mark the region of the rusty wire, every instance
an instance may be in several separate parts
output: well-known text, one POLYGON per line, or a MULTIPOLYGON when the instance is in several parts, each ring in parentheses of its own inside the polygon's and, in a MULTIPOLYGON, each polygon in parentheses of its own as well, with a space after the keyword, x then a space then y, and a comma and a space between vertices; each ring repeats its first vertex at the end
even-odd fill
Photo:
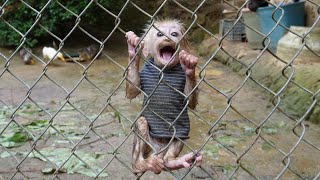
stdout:
MULTIPOLYGON (((305 120, 314 108, 320 106, 318 100, 320 89, 314 92, 295 81, 294 76, 297 69, 292 65, 305 47, 319 57, 307 44, 305 40, 308 35, 319 23, 319 13, 320 5, 312 1, 306 0, 318 8, 318 15, 315 21, 307 33, 302 36, 294 32, 302 41, 301 46, 292 59, 286 61, 270 51, 270 34, 279 26, 289 30, 280 21, 285 12, 280 5, 276 6, 273 14, 277 11, 281 11, 281 16, 278 21, 273 17, 275 25, 267 35, 256 30, 256 27, 250 27, 242 21, 243 14, 242 9, 246 7, 248 1, 238 7, 227 1, 223 1, 237 12, 234 24, 223 36, 219 37, 198 22, 198 12, 208 0, 199 1, 198 6, 190 10, 181 1, 173 0, 164 0, 153 14, 149 13, 133 1, 126 1, 118 14, 113 13, 96 0, 89 1, 86 7, 78 14, 69 9, 60 0, 48 0, 41 10, 34 9, 27 1, 19 0, 37 15, 34 22, 24 34, 2 17, 9 0, 7 0, 0 5, 0 21, 20 35, 20 44, 11 55, 7 56, 0 51, 1 57, 5 60, 3 68, 0 74, 0 78, 4 77, 4 74, 8 74, 23 85, 26 89, 24 97, 15 107, 0 98, 1 107, 6 107, 11 114, 6 123, 0 130, 0 138, 14 124, 30 138, 29 150, 24 154, 19 156, 14 154, 14 149, 7 148, 0 142, 0 152, 7 152, 14 160, 15 168, 10 175, 10 179, 31 178, 29 174, 24 167, 28 161, 28 156, 37 152, 54 170, 51 179, 64 179, 61 175, 67 162, 74 157, 82 163, 95 174, 95 178, 99 178, 102 173, 108 172, 107 168, 116 162, 121 164, 131 176, 137 179, 147 175, 143 174, 134 174, 129 161, 125 160, 121 155, 120 150, 136 132, 133 128, 143 109, 148 108, 148 102, 134 118, 129 117, 115 106, 110 100, 121 90, 122 86, 126 81, 126 73, 128 66, 121 65, 116 58, 110 56, 107 52, 108 48, 105 45, 117 31, 124 35, 127 30, 122 28, 121 19, 123 13, 127 10, 129 6, 134 8, 149 19, 152 25, 160 12, 169 1, 190 15, 190 21, 184 35, 190 34, 191 29, 196 27, 217 41, 218 47, 204 60, 204 64, 198 65, 198 82, 193 91, 205 85, 215 92, 224 97, 226 105, 213 121, 203 116, 197 111, 190 110, 189 113, 204 123, 208 128, 207 136, 203 143, 197 149, 180 139, 188 150, 196 154, 203 151, 213 140, 235 159, 232 171, 223 178, 230 179, 237 178, 240 171, 245 173, 246 177, 254 179, 265 179, 246 167, 245 156, 251 156, 251 151, 260 140, 266 143, 274 150, 281 154, 282 169, 271 177, 281 179, 285 173, 292 172, 296 178, 305 179, 318 179, 320 175, 319 163, 315 169, 317 173, 307 177, 297 169, 292 168, 293 156, 300 156, 295 153, 299 145, 305 144, 319 154, 320 150, 319 143, 313 142, 307 138, 305 120), (42 72, 32 84, 28 83, 18 76, 11 69, 14 56, 18 54, 20 49, 24 47, 29 33, 36 27, 40 27, 59 42, 58 51, 62 51, 66 41, 77 29, 100 45, 98 54, 101 54, 120 69, 119 73, 123 75, 114 89, 109 92, 103 89, 90 78, 88 72, 99 56, 95 56, 91 62, 85 65, 74 60, 74 65, 80 68, 82 74, 77 83, 69 90, 48 75, 49 64, 53 59, 46 62, 40 57, 32 54, 43 66, 42 72), (235 27, 240 22, 256 33, 264 37, 263 48, 252 62, 246 63, 229 52, 224 46, 227 36, 235 27), (216 60, 218 53, 225 53, 233 63, 241 65, 244 71, 242 81, 232 93, 224 92, 207 79, 206 71, 211 63, 216 60), (226 113, 234 112, 254 127, 254 136, 241 152, 237 151, 220 141, 217 137, 219 133, 219 125, 225 122, 226 113), (258 121, 254 121, 239 109, 234 102, 235 98, 250 82, 260 88, 263 92, 271 97, 272 106, 266 116, 258 121), (291 136, 297 136, 294 145, 285 150, 271 141, 262 130, 275 113, 281 113, 294 123, 291 136), (116 113, 130 123, 130 128, 125 137, 116 145, 101 134, 94 125, 109 107, 116 113), (282 77, 286 79, 282 87, 276 91, 254 77, 253 68, 262 60, 262 56, 268 52, 284 66, 281 70, 282 77), (49 6, 53 1, 75 18, 73 27, 64 38, 59 37, 40 23, 43 11, 48 10, 49 6), (111 156, 100 170, 93 169, 77 151, 91 132, 99 138, 97 140, 102 141, 111 147, 106 151, 110 152, 111 156), (114 19, 113 28, 105 39, 97 38, 80 25, 82 16, 92 6, 98 7, 114 19), (89 83, 94 89, 99 91, 107 99, 102 107, 94 117, 88 115, 71 101, 71 97, 83 82, 89 83), (67 106, 71 106, 75 112, 79 113, 89 124, 78 142, 71 139, 55 126, 58 117, 67 106), (283 92, 292 84, 312 97, 312 103, 301 117, 294 117, 281 106, 283 92), (44 77, 50 81, 65 94, 57 111, 51 111, 32 98, 31 93, 44 77), (45 138, 51 128, 65 140, 68 141, 70 152, 68 157, 64 159, 62 163, 58 165, 41 152, 40 142, 45 138), (17 120, 17 113, 27 102, 31 102, 49 117, 48 124, 39 134, 35 135, 17 120)), ((185 171, 168 171, 175 179, 193 178, 192 173, 196 168, 209 179, 222 179, 216 168, 211 168, 218 164, 214 162, 206 162, 209 166, 196 167, 195 163, 185 171)), ((159 83, 163 80, 163 69, 159 69, 159 83)), ((117 178, 117 174, 109 174, 109 176, 117 178)), ((139 46, 135 56, 139 56, 139 46)), ((186 101, 190 95, 184 95, 186 101)), ((171 127, 175 124, 167 122, 171 127)), ((143 141, 148 142, 138 135, 143 141)), ((141 40, 145 37, 144 33, 141 40)))

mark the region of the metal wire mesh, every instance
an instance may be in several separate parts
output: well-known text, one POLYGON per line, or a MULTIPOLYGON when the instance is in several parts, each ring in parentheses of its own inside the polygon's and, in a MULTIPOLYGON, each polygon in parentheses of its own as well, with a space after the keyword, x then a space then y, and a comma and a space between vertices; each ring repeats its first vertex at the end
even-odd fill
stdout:
MULTIPOLYGON (((62 1, 50 0, 40 9, 35 9, 26 1, 19 1, 36 14, 34 22, 26 32, 21 32, 3 16, 10 1, 6 0, 0 6, 1 22, 6 24, 11 30, 19 34, 20 45, 11 52, 0 52, 3 67, 0 74, 1 90, 0 152, 1 156, 0 177, 6 179, 39 178, 62 179, 86 178, 80 174, 87 172, 94 178, 148 178, 154 177, 165 178, 173 177, 177 179, 190 178, 229 179, 233 178, 246 179, 278 179, 282 178, 295 179, 318 179, 320 175, 320 166, 319 161, 320 153, 319 128, 305 120, 311 113, 320 107, 318 99, 320 90, 305 86, 303 82, 308 80, 307 75, 301 80, 295 80, 296 73, 301 70, 296 65, 297 57, 306 49, 316 56, 320 57, 308 44, 306 38, 319 24, 319 4, 309 0, 306 1, 318 9, 315 20, 307 33, 300 35, 285 27, 278 21, 268 34, 263 34, 244 22, 242 9, 248 4, 248 0, 239 7, 227 1, 223 2, 237 12, 234 24, 223 36, 219 37, 199 23, 198 13, 207 1, 203 0, 194 7, 187 7, 183 1, 162 1, 152 14, 133 1, 126 1, 119 12, 114 13, 96 0, 88 1, 87 6, 78 13, 66 7, 62 1), (207 57, 201 58, 197 68, 198 81, 196 87, 200 89, 199 105, 196 111, 189 111, 194 128, 191 133, 191 139, 195 138, 196 143, 185 142, 185 152, 203 152, 205 162, 199 167, 194 166, 177 171, 167 171, 157 176, 149 172, 137 175, 133 173, 131 166, 131 149, 134 132, 132 128, 140 113, 141 100, 124 101, 124 85, 126 81, 127 59, 123 62, 113 51, 122 40, 112 40, 120 33, 123 40, 125 32, 131 30, 122 28, 122 14, 130 7, 135 9, 141 14, 133 16, 145 16, 152 24, 158 15, 170 2, 181 10, 189 14, 191 19, 187 25, 186 36, 194 29, 198 29, 218 45, 207 57), (73 63, 60 65, 70 67, 70 73, 63 68, 48 65, 57 60, 51 59, 47 62, 35 52, 28 50, 42 68, 24 67, 17 70, 18 64, 14 61, 20 49, 24 47, 29 34, 35 28, 41 28, 58 43, 58 51, 64 52, 73 34, 78 30, 87 38, 99 45, 98 54, 102 55, 104 61, 100 61, 97 54, 90 63, 81 63, 66 53, 73 63), (264 48, 252 57, 245 60, 233 52, 238 46, 233 46, 226 38, 239 21, 247 27, 264 37, 264 48), (282 26, 302 40, 301 45, 292 58, 288 59, 280 58, 270 50, 270 35, 278 26, 282 26), (48 10, 50 3, 57 3, 59 7, 74 17, 74 23, 65 37, 60 37, 51 32, 42 22, 42 13, 48 10), (82 17, 91 6, 99 7, 114 20, 113 29, 103 38, 97 37, 81 26, 82 17), (305 112, 296 116, 291 115, 282 104, 285 98, 284 94, 290 86, 294 86, 298 92, 304 93, 310 102, 305 104, 305 112), (274 68, 275 71, 266 72, 281 74, 281 88, 275 89, 263 78, 256 76, 257 67, 274 68), (232 75, 230 68, 224 68, 223 78, 219 79, 218 72, 213 70, 219 65, 215 59, 223 57, 231 64, 241 67, 240 75, 232 75), (265 66, 265 55, 280 66, 265 66), (268 132, 276 121, 280 127, 277 132, 268 132), (66 170, 72 166, 79 166, 75 174, 66 170), (21 144, 7 144, 21 137, 21 144), (28 78, 28 71, 34 71, 36 76, 28 78), (90 159, 88 154, 94 154, 95 160, 90 159), (57 73, 64 77, 59 79, 57 73), (5 137, 12 140, 4 141, 5 137), (49 153, 56 150, 57 154, 49 153), (265 147, 268 151, 262 151, 265 147)), ((279 4, 274 10, 285 13, 279 4)))

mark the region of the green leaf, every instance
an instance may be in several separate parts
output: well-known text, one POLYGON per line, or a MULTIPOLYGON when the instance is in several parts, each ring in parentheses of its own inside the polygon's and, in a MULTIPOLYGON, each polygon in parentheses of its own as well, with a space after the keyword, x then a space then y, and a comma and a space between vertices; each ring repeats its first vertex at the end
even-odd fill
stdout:
POLYGON ((10 153, 7 152, 7 151, 4 152, 0 155, 0 158, 7 158, 7 157, 11 157, 12 155, 16 155, 16 153, 13 152, 10 154, 10 153), (11 154, 13 154, 11 155, 11 154))
MULTIPOLYGON (((20 131, 19 133, 20 129, 16 130, 17 129, 12 129, 15 131, 19 131, 17 132, 12 132, 4 134, 3 133, 0 137, 0 144, 5 147, 9 148, 16 147, 20 146, 24 144, 30 139, 27 133, 21 132, 20 131)), ((13 126, 8 126, 11 127, 15 127, 13 126)))
POLYGON ((221 89, 221 92, 225 93, 229 93, 232 92, 232 89, 221 89))
POLYGON ((275 127, 264 127, 263 130, 265 133, 270 134, 272 135, 277 133, 278 131, 279 130, 275 127))
POLYGON ((19 143, 20 142, 24 142, 28 140, 29 139, 26 133, 22 133, 18 132, 19 133, 16 133, 11 137, 6 140, 19 143))
POLYGON ((67 140, 54 140, 54 142, 61 144, 68 144, 70 142, 67 140))
POLYGON ((30 129, 35 130, 42 129, 47 126, 48 126, 49 122, 48 120, 36 120, 26 125, 27 128, 30 129))
POLYGON ((273 147, 266 142, 263 142, 261 146, 262 150, 266 151, 270 151, 272 148, 273 147))
POLYGON ((8 142, 0 142, 1 145, 7 148, 12 148, 21 146, 26 143, 22 142, 24 143, 20 142, 22 143, 17 143, 10 141, 6 141, 8 142))
MULTIPOLYGON (((81 157, 81 159, 86 163, 84 163, 74 155, 73 154, 67 162, 66 162, 62 168, 69 174, 77 173, 92 177, 96 177, 96 173, 92 171, 92 169, 96 171, 98 174, 102 169, 98 167, 97 168, 97 163, 101 162, 102 161, 104 157, 103 153, 88 153, 80 151, 76 151, 77 156, 81 157), (88 165, 89 167, 86 166, 88 165)), ((59 166, 60 166, 68 159, 71 154, 71 149, 64 148, 60 148, 50 147, 49 148, 45 148, 40 150, 41 153, 48 159, 52 162, 59 166)), ((29 157, 37 158, 43 161, 47 161, 40 154, 35 152, 36 153, 32 153, 27 157, 31 158, 29 157)), ((98 177, 107 177, 108 175, 107 173, 103 173, 98 177)), ((50 172, 53 170, 51 169, 43 169, 44 173, 46 172, 50 172)))
POLYGON ((218 155, 219 149, 220 149, 218 145, 207 145, 203 151, 203 154, 208 156, 209 157, 217 157, 218 155))
POLYGON ((236 137, 228 136, 220 136, 216 138, 219 142, 225 145, 231 146, 237 144, 237 139, 236 137))
POLYGON ((119 122, 121 122, 121 116, 119 112, 115 111, 114 114, 114 118, 118 119, 119 122))
POLYGON ((57 170, 54 168, 45 168, 40 171, 44 174, 52 174, 57 170))
POLYGON ((248 126, 244 126, 243 129, 244 127, 244 131, 245 135, 253 135, 255 132, 255 128, 252 128, 248 126))

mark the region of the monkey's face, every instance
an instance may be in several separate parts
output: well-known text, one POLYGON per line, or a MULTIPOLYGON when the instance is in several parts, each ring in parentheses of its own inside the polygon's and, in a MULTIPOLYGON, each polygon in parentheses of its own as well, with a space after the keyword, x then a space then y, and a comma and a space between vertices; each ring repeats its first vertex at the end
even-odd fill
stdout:
POLYGON ((181 38, 182 34, 179 26, 174 24, 164 24, 160 26, 157 28, 161 31, 155 30, 153 34, 152 34, 154 42, 152 42, 152 46, 150 50, 151 54, 154 58, 157 65, 161 67, 167 65, 168 68, 173 67, 179 63, 179 60, 178 53, 175 54, 177 46, 177 44, 181 38))

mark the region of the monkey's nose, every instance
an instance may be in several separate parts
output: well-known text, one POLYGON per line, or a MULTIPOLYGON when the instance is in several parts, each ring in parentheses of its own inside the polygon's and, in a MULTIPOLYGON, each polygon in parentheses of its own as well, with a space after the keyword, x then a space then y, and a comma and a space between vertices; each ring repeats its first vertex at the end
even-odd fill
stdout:
POLYGON ((169 42, 171 41, 168 37, 164 37, 164 41, 169 42))
POLYGON ((167 37, 165 37, 164 40, 164 42, 168 43, 172 43, 175 42, 171 39, 167 37))

